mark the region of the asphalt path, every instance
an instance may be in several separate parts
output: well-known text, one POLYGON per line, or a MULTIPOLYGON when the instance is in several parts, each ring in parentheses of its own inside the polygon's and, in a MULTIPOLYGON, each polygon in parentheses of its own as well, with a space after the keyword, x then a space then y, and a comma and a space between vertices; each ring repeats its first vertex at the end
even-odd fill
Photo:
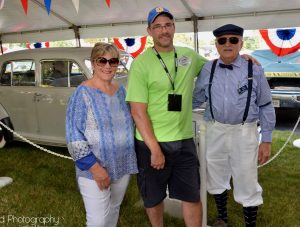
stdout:
MULTIPOLYGON (((293 130, 294 127, 297 121, 300 114, 300 110, 298 109, 276 109, 276 130, 293 130)), ((299 134, 300 134, 300 122, 299 125, 297 127, 295 132, 299 134)))

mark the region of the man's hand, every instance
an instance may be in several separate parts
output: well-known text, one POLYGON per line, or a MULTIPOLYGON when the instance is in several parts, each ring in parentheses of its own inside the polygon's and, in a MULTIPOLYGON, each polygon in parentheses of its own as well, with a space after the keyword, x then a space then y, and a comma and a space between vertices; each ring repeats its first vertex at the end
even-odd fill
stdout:
POLYGON ((269 159, 271 152, 271 143, 263 142, 259 145, 258 161, 260 165, 265 163, 269 159))
POLYGON ((249 60, 253 62, 255 64, 260 66, 261 65, 259 61, 258 61, 253 57, 252 56, 247 54, 242 54, 244 55, 240 55, 246 60, 249 61, 249 60))
POLYGON ((164 168, 165 162, 165 157, 161 150, 153 152, 151 154, 151 166, 155 169, 159 170, 164 168))
POLYGON ((145 143, 150 150, 151 152, 151 167, 158 170, 163 169, 165 164, 165 157, 161 150, 161 149, 156 138, 153 130, 152 123, 148 115, 147 108, 147 103, 130 102, 131 110, 131 112, 137 128, 141 135, 145 143))

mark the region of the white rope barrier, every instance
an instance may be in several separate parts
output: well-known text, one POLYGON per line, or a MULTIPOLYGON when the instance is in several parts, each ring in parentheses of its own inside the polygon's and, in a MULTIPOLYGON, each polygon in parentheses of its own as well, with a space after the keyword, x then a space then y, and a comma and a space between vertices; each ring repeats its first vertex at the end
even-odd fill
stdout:
MULTIPOLYGON (((38 145, 27 139, 14 131, 0 121, 0 125, 2 126, 15 135, 24 141, 37 148, 50 154, 63 158, 73 160, 70 156, 67 156, 56 153, 38 145)), ((290 140, 299 124, 300 120, 300 114, 298 118, 298 119, 291 133, 286 141, 279 151, 270 159, 265 163, 263 164, 258 166, 258 168, 262 167, 270 163, 271 162, 280 155, 280 154, 284 149, 290 140)))
POLYGON ((295 131, 298 126, 300 119, 300 114, 298 118, 298 119, 291 133, 286 141, 279 151, 270 159, 265 163, 261 165, 258 166, 258 168, 262 167, 268 164, 274 160, 274 159, 278 157, 280 153, 281 153, 288 143, 293 135, 295 131))
POLYGON ((22 136, 14 131, 10 128, 0 121, 0 125, 2 126, 12 133, 16 136, 18 137, 24 141, 37 148, 48 153, 62 158, 74 160, 69 156, 67 156, 56 153, 47 149, 36 144, 22 136))

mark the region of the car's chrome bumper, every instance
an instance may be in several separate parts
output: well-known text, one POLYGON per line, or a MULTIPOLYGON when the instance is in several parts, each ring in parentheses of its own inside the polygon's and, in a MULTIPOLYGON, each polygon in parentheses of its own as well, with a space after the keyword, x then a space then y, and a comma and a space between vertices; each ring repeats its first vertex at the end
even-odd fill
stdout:
POLYGON ((272 98, 273 106, 279 108, 300 108, 300 92, 298 91, 292 92, 294 91, 272 91, 272 98))

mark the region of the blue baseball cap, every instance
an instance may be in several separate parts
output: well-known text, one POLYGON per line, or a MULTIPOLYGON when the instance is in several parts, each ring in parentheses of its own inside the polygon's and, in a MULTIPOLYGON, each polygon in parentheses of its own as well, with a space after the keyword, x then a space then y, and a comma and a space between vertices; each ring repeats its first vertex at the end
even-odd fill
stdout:
POLYGON ((173 20, 174 17, 173 16, 168 9, 167 9, 163 7, 156 7, 150 11, 148 15, 148 25, 150 26, 159 15, 163 14, 169 17, 169 18, 173 20))

